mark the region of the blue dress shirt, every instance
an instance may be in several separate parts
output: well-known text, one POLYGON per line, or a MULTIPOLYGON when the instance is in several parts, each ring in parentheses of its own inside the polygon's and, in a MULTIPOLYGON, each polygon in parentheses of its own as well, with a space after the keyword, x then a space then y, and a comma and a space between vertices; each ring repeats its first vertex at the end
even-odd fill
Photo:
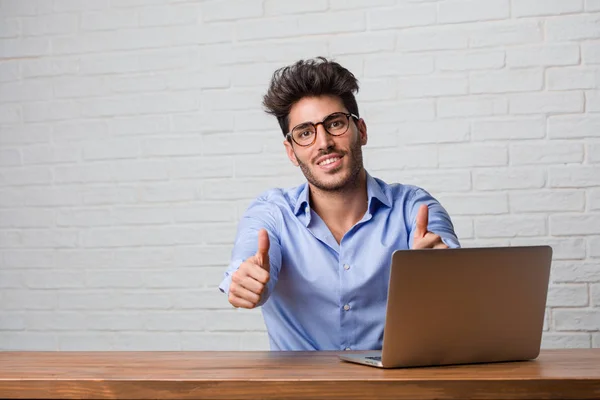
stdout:
POLYGON ((363 218, 346 233, 338 244, 323 220, 311 208, 309 202, 309 189, 307 183, 287 190, 272 189, 259 196, 249 207, 240 221, 232 255, 232 260, 219 287, 223 293, 228 293, 232 275, 244 260, 257 253, 257 232, 264 227, 269 235, 270 278, 260 303, 272 350, 379 350, 382 346, 391 257, 396 249, 411 249, 419 205, 427 204, 429 208, 428 231, 438 234, 450 248, 460 247, 450 218, 445 209, 426 191, 415 186, 399 184, 388 184, 367 174, 368 208, 363 218))

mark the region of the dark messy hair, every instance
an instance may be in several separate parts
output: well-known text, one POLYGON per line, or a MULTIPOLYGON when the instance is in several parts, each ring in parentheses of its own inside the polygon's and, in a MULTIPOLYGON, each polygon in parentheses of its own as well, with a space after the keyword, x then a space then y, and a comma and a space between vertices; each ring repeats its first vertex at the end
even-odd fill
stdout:
POLYGON ((276 70, 273 74, 269 89, 263 99, 263 105, 267 113, 276 116, 284 136, 289 131, 289 114, 293 105, 304 97, 310 96, 331 95, 339 97, 349 112, 359 116, 358 107, 354 94, 359 90, 358 80, 351 72, 336 62, 330 61, 323 57, 307 60, 300 60, 293 64, 276 70))

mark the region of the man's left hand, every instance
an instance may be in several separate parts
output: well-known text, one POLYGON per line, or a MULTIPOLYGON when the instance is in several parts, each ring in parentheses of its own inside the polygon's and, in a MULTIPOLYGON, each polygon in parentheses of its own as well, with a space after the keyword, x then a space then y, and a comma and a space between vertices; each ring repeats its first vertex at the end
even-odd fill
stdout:
POLYGON ((449 247, 445 244, 444 244, 440 236, 427 230, 428 224, 428 205, 421 205, 418 211, 416 219, 416 228, 414 234, 412 249, 445 249, 449 247))

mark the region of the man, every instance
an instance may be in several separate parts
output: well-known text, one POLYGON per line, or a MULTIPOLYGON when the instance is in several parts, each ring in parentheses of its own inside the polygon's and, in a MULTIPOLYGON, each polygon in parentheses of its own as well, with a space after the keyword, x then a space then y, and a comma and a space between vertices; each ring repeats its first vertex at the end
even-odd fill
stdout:
POLYGON ((275 72, 263 103, 268 113, 276 116, 285 138, 283 144, 291 162, 301 169, 308 182, 292 189, 272 189, 257 198, 248 208, 239 224, 231 261, 220 287, 234 307, 251 308, 261 306, 272 350, 381 350, 391 256, 394 250, 459 247, 450 217, 439 203, 423 189, 408 185, 397 184, 389 185, 369 175, 363 166, 362 148, 367 142, 367 127, 359 112, 354 93, 358 91, 358 83, 353 74, 337 63, 319 58, 314 60, 302 60, 275 72))

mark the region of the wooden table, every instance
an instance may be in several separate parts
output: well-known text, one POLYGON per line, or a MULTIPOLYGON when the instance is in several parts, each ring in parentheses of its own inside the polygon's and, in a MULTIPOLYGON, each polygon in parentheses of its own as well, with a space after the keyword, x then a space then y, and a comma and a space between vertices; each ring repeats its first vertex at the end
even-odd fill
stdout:
POLYGON ((0 398, 43 399, 65 398, 108 399, 183 399, 202 398, 225 399, 274 399, 289 398, 322 399, 326 398, 347 399, 359 398, 398 399, 600 399, 600 349, 582 349, 578 350, 545 350, 536 361, 472 365, 384 370, 340 361, 336 352, 0 352, 0 398))

